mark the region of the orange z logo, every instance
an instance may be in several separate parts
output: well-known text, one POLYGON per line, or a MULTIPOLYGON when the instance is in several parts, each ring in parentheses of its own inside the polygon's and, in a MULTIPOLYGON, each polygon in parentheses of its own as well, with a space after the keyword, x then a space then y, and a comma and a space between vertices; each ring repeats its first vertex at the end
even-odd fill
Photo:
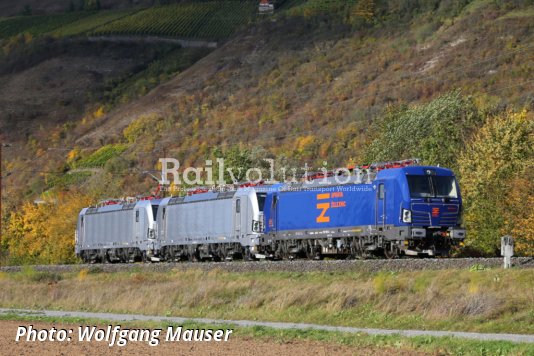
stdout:
MULTIPOLYGON (((323 223, 330 222, 330 217, 325 215, 327 211, 330 207, 330 203, 326 203, 318 203, 317 205, 317 209, 321 209, 322 210, 320 214, 316 219, 317 224, 318 223, 323 223)), ((323 194, 317 194, 317 200, 322 200, 331 198, 329 193, 325 193, 323 194)))

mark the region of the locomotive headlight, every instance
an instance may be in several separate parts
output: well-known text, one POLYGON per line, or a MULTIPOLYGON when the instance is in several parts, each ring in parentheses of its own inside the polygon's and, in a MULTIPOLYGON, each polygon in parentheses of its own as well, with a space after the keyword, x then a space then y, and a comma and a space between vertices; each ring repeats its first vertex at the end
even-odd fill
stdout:
POLYGON ((405 223, 411 223, 412 221, 411 211, 407 209, 402 209, 402 221, 405 223))
POLYGON ((255 232, 260 232, 260 222, 255 220, 253 220, 252 231, 255 232))

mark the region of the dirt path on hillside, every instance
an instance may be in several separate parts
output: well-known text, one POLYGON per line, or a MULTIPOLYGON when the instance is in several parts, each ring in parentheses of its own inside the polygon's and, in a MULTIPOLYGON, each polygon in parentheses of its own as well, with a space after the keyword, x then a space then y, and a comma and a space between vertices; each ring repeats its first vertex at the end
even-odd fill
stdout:
POLYGON ((298 340, 283 343, 275 341, 236 337, 230 338, 228 342, 162 342, 157 346, 150 346, 144 342, 131 342, 122 347, 115 346, 109 347, 106 342, 78 342, 78 324, 57 324, 23 321, 0 321, 0 349, 4 355, 38 355, 42 356, 51 355, 99 355, 103 354, 112 355, 150 355, 163 354, 186 355, 259 355, 263 356, 276 355, 381 355, 414 355, 414 352, 384 349, 359 348, 322 342, 298 340), (33 325, 34 329, 50 329, 54 327, 58 329, 74 329, 71 342, 53 342, 49 341, 37 342, 15 341, 18 327, 33 325))

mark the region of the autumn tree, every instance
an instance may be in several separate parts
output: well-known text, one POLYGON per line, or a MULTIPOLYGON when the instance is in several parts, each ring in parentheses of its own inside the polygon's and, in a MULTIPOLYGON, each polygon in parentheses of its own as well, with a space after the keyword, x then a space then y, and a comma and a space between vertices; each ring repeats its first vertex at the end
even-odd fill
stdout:
POLYGON ((367 161, 383 161, 417 157, 422 159, 425 164, 445 166, 454 170, 457 166, 457 157, 474 131, 483 121, 471 97, 463 96, 458 90, 439 97, 428 103, 412 106, 397 106, 388 108, 383 116, 377 120, 371 129, 371 140, 366 157, 367 161))
POLYGON ((495 253, 500 248, 500 237, 505 234, 509 234, 516 238, 518 252, 531 255, 534 251, 533 198, 534 141, 532 113, 510 111, 488 119, 486 123, 466 146, 459 159, 461 179, 460 183, 465 205, 465 224, 468 230, 468 245, 489 254, 495 253))
MULTIPOLYGON (((212 153, 214 164, 217 158, 221 158, 224 159, 224 181, 227 183, 233 183, 245 180, 247 170, 254 167, 254 163, 251 157, 251 152, 250 150, 239 145, 235 145, 223 151, 219 148, 214 149, 212 153), (228 171, 228 170, 232 170, 233 178, 228 171)), ((219 181, 219 169, 214 169, 214 181, 219 181)))
POLYGON ((375 15, 375 4, 374 0, 360 0, 352 9, 352 16, 355 17, 363 19, 366 22, 371 23, 375 15))
POLYGON ((53 198, 47 198, 45 203, 37 204, 30 202, 24 203, 20 210, 11 214, 6 230, 5 242, 9 255, 10 262, 19 264, 24 263, 71 263, 76 261, 74 253, 74 235, 78 214, 83 207, 90 205, 91 199, 86 195, 75 192, 69 192, 53 198))

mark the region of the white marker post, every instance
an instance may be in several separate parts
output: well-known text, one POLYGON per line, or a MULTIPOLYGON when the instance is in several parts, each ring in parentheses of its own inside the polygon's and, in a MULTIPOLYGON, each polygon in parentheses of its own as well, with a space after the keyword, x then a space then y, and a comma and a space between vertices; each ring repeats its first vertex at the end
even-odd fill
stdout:
POLYGON ((514 250, 514 241, 512 237, 508 235, 501 237, 501 254, 504 258, 504 269, 507 269, 512 267, 511 258, 513 256, 514 250))

